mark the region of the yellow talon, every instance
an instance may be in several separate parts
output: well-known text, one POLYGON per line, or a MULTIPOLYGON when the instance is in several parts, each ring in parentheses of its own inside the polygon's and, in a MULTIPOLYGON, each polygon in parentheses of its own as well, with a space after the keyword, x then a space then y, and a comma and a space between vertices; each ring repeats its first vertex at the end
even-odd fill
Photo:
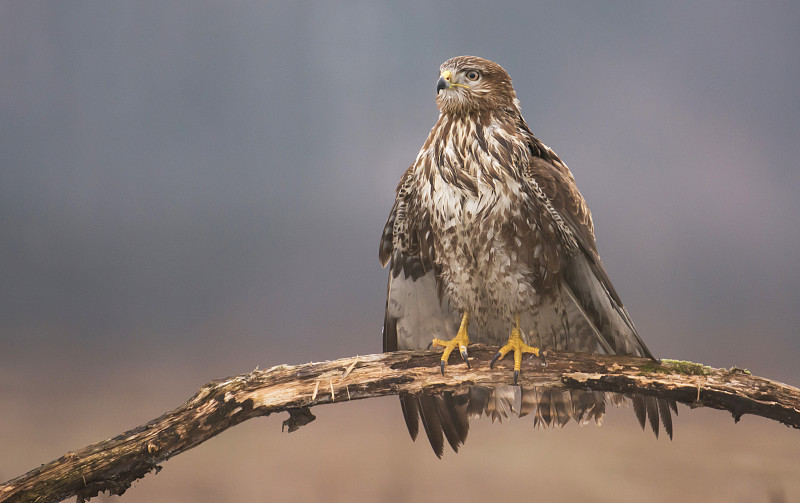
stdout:
POLYGON ((453 350, 458 346, 462 358, 470 369, 467 352, 467 347, 469 343, 468 333, 469 315, 468 311, 465 311, 458 331, 455 337, 448 341, 437 339, 433 339, 431 346, 441 346, 445 348, 441 357, 441 372, 444 376, 444 368, 453 350))
POLYGON ((517 384, 519 374, 521 367, 522 357, 523 353, 531 353, 538 357, 540 354, 540 349, 526 344, 521 338, 519 326, 519 315, 515 316, 515 326, 512 330, 507 343, 503 346, 499 350, 491 361, 490 368, 499 360, 504 358, 506 354, 513 350, 514 354, 514 384, 517 384))

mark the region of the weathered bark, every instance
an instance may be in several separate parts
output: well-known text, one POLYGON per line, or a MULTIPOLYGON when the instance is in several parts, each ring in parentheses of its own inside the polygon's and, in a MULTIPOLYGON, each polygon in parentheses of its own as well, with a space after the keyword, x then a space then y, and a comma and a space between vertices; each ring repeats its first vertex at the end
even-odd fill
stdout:
MULTIPOLYGON (((53 502, 76 496, 80 502, 104 491, 121 495, 134 481, 160 469, 160 463, 205 441, 228 428, 251 418, 287 410, 291 417, 283 423, 291 431, 315 419, 308 407, 324 404, 410 392, 456 391, 470 385, 506 385, 511 379, 510 362, 504 360, 490 370, 488 363, 497 349, 476 345, 470 347, 471 371, 454 357, 444 376, 439 373, 439 354, 434 352, 400 352, 353 357, 333 361, 292 366, 282 365, 208 383, 182 406, 121 435, 75 451, 0 485, 0 502, 24 501, 53 502)), ((563 353, 551 353, 546 356, 546 366, 538 357, 523 361, 519 385, 645 394, 675 400, 691 406, 704 406, 731 411, 736 421, 744 414, 760 415, 800 429, 800 390, 738 369, 715 369, 685 362, 664 361, 660 364, 641 358, 563 353)))

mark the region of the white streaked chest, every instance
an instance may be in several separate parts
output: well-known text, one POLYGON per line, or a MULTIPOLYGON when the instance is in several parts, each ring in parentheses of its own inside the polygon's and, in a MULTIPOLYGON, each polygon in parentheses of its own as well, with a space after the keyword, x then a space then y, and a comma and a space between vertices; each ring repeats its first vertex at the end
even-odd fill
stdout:
POLYGON ((497 173, 502 171, 496 160, 487 154, 460 156, 454 149, 446 149, 444 158, 446 163, 444 169, 439 168, 432 153, 429 161, 432 167, 429 182, 420 187, 419 195, 423 206, 442 229, 457 227, 468 230, 492 214, 505 215, 517 208, 522 188, 519 181, 511 177, 498 177, 497 173))

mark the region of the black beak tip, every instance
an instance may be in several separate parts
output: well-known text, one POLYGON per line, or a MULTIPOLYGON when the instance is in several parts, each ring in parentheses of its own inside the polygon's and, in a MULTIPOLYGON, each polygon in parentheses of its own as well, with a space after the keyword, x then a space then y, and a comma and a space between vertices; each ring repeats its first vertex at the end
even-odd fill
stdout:
POLYGON ((440 91, 449 87, 449 83, 442 77, 440 77, 437 83, 437 88, 436 86, 437 92, 437 96, 440 91))

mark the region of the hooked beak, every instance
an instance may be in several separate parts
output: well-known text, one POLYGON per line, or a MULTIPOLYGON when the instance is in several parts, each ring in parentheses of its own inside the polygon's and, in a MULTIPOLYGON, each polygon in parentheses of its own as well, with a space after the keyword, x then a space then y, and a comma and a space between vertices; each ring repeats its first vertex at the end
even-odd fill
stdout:
POLYGON ((452 75, 449 70, 445 70, 445 71, 441 73, 440 77, 437 82, 437 96, 441 90, 449 88, 451 85, 450 80, 452 75))

